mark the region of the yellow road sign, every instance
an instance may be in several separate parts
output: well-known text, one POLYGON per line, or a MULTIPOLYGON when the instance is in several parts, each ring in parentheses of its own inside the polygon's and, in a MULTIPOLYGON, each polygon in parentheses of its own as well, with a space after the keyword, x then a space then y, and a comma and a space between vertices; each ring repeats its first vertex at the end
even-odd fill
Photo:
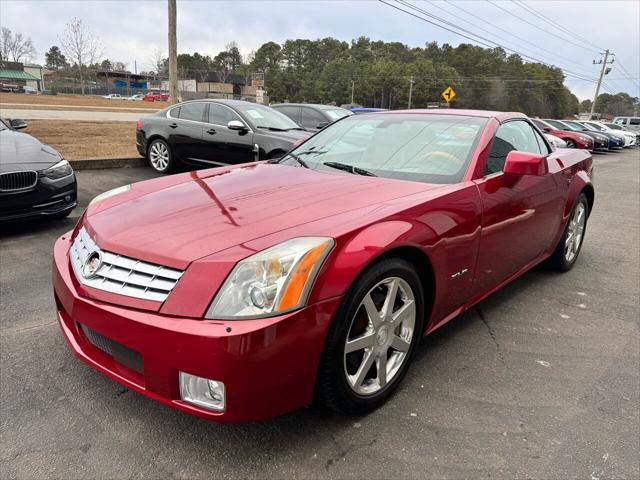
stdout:
POLYGON ((448 104, 452 100, 456 95, 455 91, 453 90, 451 86, 449 86, 442 92, 442 96, 448 104))

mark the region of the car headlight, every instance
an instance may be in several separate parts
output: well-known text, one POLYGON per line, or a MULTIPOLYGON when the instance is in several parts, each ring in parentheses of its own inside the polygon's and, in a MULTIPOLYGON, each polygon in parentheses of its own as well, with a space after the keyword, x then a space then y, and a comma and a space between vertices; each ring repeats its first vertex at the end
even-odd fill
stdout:
POLYGON ((579 138, 583 141, 587 142, 592 139, 590 138, 592 137, 590 137, 583 135, 579 135, 579 138))
POLYGON ((89 204, 90 205, 114 196, 127 192, 131 190, 131 186, 132 185, 128 184, 123 186, 112 189, 102 193, 93 198, 89 204))
POLYGON ((68 161, 63 159, 54 165, 40 172, 44 176, 50 179, 59 179, 70 175, 74 172, 68 161))
POLYGON ((324 260, 334 244, 333 239, 325 237, 300 237, 276 245, 240 261, 235 267, 220 289, 206 313, 207 318, 223 319, 240 318, 261 318, 283 313, 299 308, 305 303, 312 284, 324 260))

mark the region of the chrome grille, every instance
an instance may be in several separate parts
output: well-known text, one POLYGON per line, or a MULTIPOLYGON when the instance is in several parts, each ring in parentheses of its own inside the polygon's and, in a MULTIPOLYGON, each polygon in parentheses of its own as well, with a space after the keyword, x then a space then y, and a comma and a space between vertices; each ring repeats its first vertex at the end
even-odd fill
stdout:
POLYGON ((70 248, 69 255, 76 276, 81 283, 90 287, 109 292, 142 299, 163 302, 172 290, 184 271, 149 263, 101 250, 91 238, 84 227, 82 227, 70 248), (92 252, 99 252, 102 256, 102 264, 91 278, 85 278, 82 273, 85 262, 92 252))
POLYGON ((37 171, 18 171, 16 172, 9 172, 0 174, 0 192, 12 192, 30 189, 36 185, 37 181, 37 171))

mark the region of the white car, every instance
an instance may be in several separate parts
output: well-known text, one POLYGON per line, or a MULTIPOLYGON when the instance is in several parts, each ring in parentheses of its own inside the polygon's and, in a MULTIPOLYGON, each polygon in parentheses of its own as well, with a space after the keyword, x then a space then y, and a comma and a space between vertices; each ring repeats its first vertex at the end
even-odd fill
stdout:
POLYGON ((131 96, 127 97, 126 98, 125 96, 126 100, 133 101, 143 101, 144 95, 139 93, 140 94, 135 94, 131 96))
POLYGON ((122 99, 123 97, 119 94, 109 94, 104 96, 101 98, 110 99, 122 99))
POLYGON ((554 148, 567 148, 567 143, 562 139, 554 135, 548 134, 549 133, 544 133, 545 137, 554 148))
POLYGON ((624 130, 613 129, 609 127, 602 123, 593 121, 584 121, 583 124, 586 124, 601 132, 609 133, 625 141, 623 147, 627 148, 636 145, 637 138, 635 134, 624 130))

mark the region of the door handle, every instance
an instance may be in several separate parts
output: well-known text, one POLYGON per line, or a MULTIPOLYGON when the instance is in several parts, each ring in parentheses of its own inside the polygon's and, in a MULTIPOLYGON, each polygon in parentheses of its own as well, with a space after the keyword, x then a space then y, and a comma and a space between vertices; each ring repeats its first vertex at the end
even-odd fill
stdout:
POLYGON ((211 135, 216 134, 216 130, 212 128, 207 130, 206 129, 206 133, 210 134, 211 135))
POLYGON ((169 127, 174 129, 178 127, 178 124, 176 123, 171 123, 169 126, 169 127))

